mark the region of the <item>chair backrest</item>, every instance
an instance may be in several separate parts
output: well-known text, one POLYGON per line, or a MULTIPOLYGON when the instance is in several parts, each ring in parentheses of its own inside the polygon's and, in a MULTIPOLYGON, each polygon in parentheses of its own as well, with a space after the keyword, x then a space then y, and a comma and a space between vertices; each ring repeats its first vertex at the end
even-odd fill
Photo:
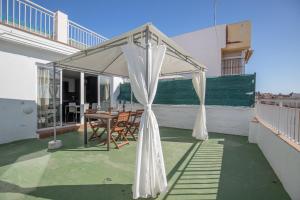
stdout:
POLYGON ((118 127, 126 127, 130 118, 130 116, 131 112, 119 112, 117 118, 116 122, 115 123, 115 127, 113 128, 118 127))
POLYGON ((92 103, 92 110, 97 110, 98 106, 98 103, 92 103))
POLYGON ((142 115, 144 111, 143 109, 138 109, 140 110, 136 110, 136 113, 134 118, 133 121, 134 124, 140 123, 140 120, 142 115))
POLYGON ((136 115, 140 117, 141 117, 144 111, 144 109, 139 109, 137 110, 136 111, 136 115))
POLYGON ((68 109, 69 113, 76 113, 76 103, 72 102, 70 102, 69 105, 69 111, 68 109))
POLYGON ((84 108, 84 112, 87 112, 85 111, 89 109, 89 103, 85 103, 84 106, 83 110, 84 108))
POLYGON ((87 109, 85 112, 85 113, 90 114, 98 113, 97 112, 97 110, 93 109, 87 109))
POLYGON ((108 110, 109 114, 110 113, 113 111, 113 107, 109 107, 108 110))

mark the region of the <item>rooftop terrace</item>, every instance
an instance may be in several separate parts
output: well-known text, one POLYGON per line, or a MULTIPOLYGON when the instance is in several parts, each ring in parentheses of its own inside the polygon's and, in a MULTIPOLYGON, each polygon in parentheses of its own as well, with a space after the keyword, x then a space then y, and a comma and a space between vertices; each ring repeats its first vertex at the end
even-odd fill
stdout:
MULTIPOLYGON (((58 136, 64 143, 64 147, 56 151, 50 152, 46 149, 48 139, 38 140, 34 139, 26 140, 0 145, 0 199, 66 199, 114 199, 119 200, 132 198, 131 189, 134 174, 135 152, 136 143, 134 141, 119 150, 115 149, 107 152, 105 147, 92 142, 87 148, 83 148, 83 135, 77 131, 58 136)), ((213 133, 209 133, 210 140, 202 143, 197 141, 191 137, 191 130, 168 128, 161 128, 161 137, 169 188, 169 192, 164 195, 160 195, 158 199, 216 199, 221 200, 228 199, 268 199, 277 200, 290 199, 262 153, 256 144, 249 144, 246 137, 213 133)))
POLYGON ((85 49, 99 44, 108 39, 105 37, 91 30, 68 19, 68 15, 59 11, 54 12, 35 3, 29 0, 0 0, 0 24, 6 25, 12 27, 52 40, 67 44, 74 48, 81 49, 85 49))

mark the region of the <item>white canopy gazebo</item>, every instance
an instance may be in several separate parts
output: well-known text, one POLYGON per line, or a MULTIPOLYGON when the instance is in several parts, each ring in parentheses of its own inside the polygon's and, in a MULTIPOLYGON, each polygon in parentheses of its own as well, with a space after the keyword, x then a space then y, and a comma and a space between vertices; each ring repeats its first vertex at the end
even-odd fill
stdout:
MULTIPOLYGON (((205 91, 205 72, 206 68, 191 57, 172 40, 165 35, 152 25, 148 23, 131 31, 106 41, 97 46, 79 52, 69 56, 64 59, 51 63, 55 71, 57 66, 59 68, 97 74, 123 77, 129 78, 133 92, 137 100, 143 105, 145 110, 141 120, 136 155, 136 163, 135 176, 133 186, 133 198, 145 197, 154 197, 158 194, 167 190, 167 183, 158 124, 155 116, 151 108, 156 92, 159 77, 180 74, 193 73, 193 84, 200 99, 200 108, 197 115, 193 131, 193 136, 198 139, 203 140, 207 140, 206 120, 204 103, 205 91)), ((53 144, 56 144, 56 119, 54 119, 54 139, 53 144)), ((55 108, 55 101, 53 101, 54 106, 55 108)), ((53 85, 55 90, 55 83, 53 85)))

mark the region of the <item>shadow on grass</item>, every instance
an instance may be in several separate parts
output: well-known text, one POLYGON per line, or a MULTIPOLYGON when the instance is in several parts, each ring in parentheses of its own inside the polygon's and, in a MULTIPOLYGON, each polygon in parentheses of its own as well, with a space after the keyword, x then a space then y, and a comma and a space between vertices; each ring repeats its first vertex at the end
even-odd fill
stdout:
POLYGON ((27 139, 0 145, 0 167, 18 162, 24 161, 44 156, 44 155, 58 151, 106 151, 106 146, 100 145, 98 141, 93 141, 89 142, 85 148, 83 141, 83 135, 78 132, 71 132, 62 135, 58 135, 58 139, 62 140, 63 145, 60 149, 56 150, 48 150, 48 142, 53 138, 39 139, 40 140, 34 139, 27 139))
POLYGON ((248 143, 247 137, 230 135, 219 135, 224 138, 224 141, 218 141, 219 144, 223 145, 223 157, 221 169, 221 173, 217 196, 216 200, 221 200, 242 199, 246 200, 259 199, 285 200, 289 200, 290 198, 277 177, 272 168, 257 145, 248 143))
POLYGON ((163 196, 162 200, 173 199, 211 199, 216 196, 218 184, 218 175, 220 172, 219 168, 214 170, 213 173, 208 169, 212 167, 215 168, 219 167, 219 160, 222 155, 218 153, 213 154, 215 155, 219 155, 218 158, 215 158, 214 161, 206 160, 205 162, 205 158, 201 158, 201 154, 202 155, 206 154, 201 151, 202 149, 203 142, 195 142, 195 139, 193 144, 177 164, 168 176, 168 181, 174 176, 176 177, 175 181, 171 185, 167 193, 163 196), (199 162, 208 165, 203 167, 199 166, 195 167, 195 163, 199 162))
POLYGON ((55 200, 68 199, 76 200, 91 199, 107 200, 110 199, 123 200, 127 200, 132 199, 132 195, 131 191, 132 185, 128 184, 100 184, 78 185, 55 185, 51 186, 27 187, 21 187, 4 181, 0 181, 0 196, 2 192, 3 193, 17 193, 24 194, 30 196, 55 200))
POLYGON ((161 198, 164 200, 186 199, 209 200, 256 199, 268 199, 281 200, 290 199, 283 187, 257 145, 249 144, 246 137, 220 134, 214 133, 209 133, 209 141, 202 143, 194 143, 168 175, 168 179, 170 186, 168 193, 161 198), (174 175, 175 181, 169 182, 174 175))
POLYGON ((1 156, 0 163, 0 167, 11 164, 17 162, 28 160, 36 158, 41 157, 47 154, 47 142, 49 141, 43 140, 38 141, 35 139, 25 139, 27 140, 23 140, 5 144, 0 145, 0 158, 1 156))
POLYGON ((160 127, 160 129, 161 141, 170 142, 188 143, 192 143, 193 144, 197 142, 191 135, 192 135, 192 130, 182 129, 172 128, 160 127))

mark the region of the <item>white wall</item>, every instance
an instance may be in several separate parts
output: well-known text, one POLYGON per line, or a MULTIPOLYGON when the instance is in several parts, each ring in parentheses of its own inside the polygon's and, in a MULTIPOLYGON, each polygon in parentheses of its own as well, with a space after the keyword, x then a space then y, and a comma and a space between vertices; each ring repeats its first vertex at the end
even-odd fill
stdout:
POLYGON ((37 121, 37 106, 36 102, 37 96, 37 62, 42 63, 47 63, 55 60, 60 59, 74 51, 74 49, 64 45, 36 36, 7 27, 0 25, 0 33, 5 30, 5 34, 0 34, 0 144, 10 142, 16 140, 36 137, 37 121))
POLYGON ((55 36, 57 41, 59 41, 63 43, 68 43, 68 15, 60 11, 57 11, 55 14, 55 28, 56 32, 55 36))
MULTIPOLYGON (((53 60, 58 60, 64 58, 65 55, 69 55, 78 51, 78 49, 71 47, 71 46, 48 39, 23 31, 19 30, 6 26, 0 24, 0 40, 7 41, 14 44, 19 44, 25 46, 27 46, 33 48, 33 47, 38 49, 42 51, 40 52, 48 51, 48 53, 43 55, 44 56, 48 58, 51 54, 55 54, 55 59, 53 60)), ((42 55, 41 53, 38 55, 42 55)))
POLYGON ((3 51, 4 43, 0 41, 0 65, 1 65, 0 82, 0 143, 4 143, 20 139, 31 138, 35 137, 36 133, 37 115, 36 96, 37 78, 37 74, 35 62, 44 62, 46 61, 26 56, 22 56, 3 51), (26 114, 24 113, 24 109, 31 111, 30 113, 26 114))
POLYGON ((176 42, 188 52, 196 59, 201 63, 208 67, 207 76, 221 76, 221 57, 222 59, 221 49, 226 47, 226 25, 219 25, 214 28, 214 27, 207 28, 173 37, 172 39, 176 42))
MULTIPOLYGON (((206 106, 207 122, 207 128, 209 132, 214 132, 227 134, 248 136, 249 130, 249 122, 253 117, 253 108, 245 107, 218 106, 217 106, 206 106)), ((160 126, 179 128, 186 129, 193 129, 194 121, 195 123, 196 114, 200 106, 192 105, 153 105, 152 107, 157 118, 158 122, 160 126)), ((138 104, 134 104, 134 109, 139 108, 143 108, 138 104)), ((126 109, 130 109, 130 104, 126 104, 126 109)))
POLYGON ((249 141, 253 143, 257 143, 260 148, 273 169, 278 177, 282 183, 285 189, 293 200, 300 200, 300 152, 295 149, 281 139, 270 130, 258 122, 250 122, 249 141))

